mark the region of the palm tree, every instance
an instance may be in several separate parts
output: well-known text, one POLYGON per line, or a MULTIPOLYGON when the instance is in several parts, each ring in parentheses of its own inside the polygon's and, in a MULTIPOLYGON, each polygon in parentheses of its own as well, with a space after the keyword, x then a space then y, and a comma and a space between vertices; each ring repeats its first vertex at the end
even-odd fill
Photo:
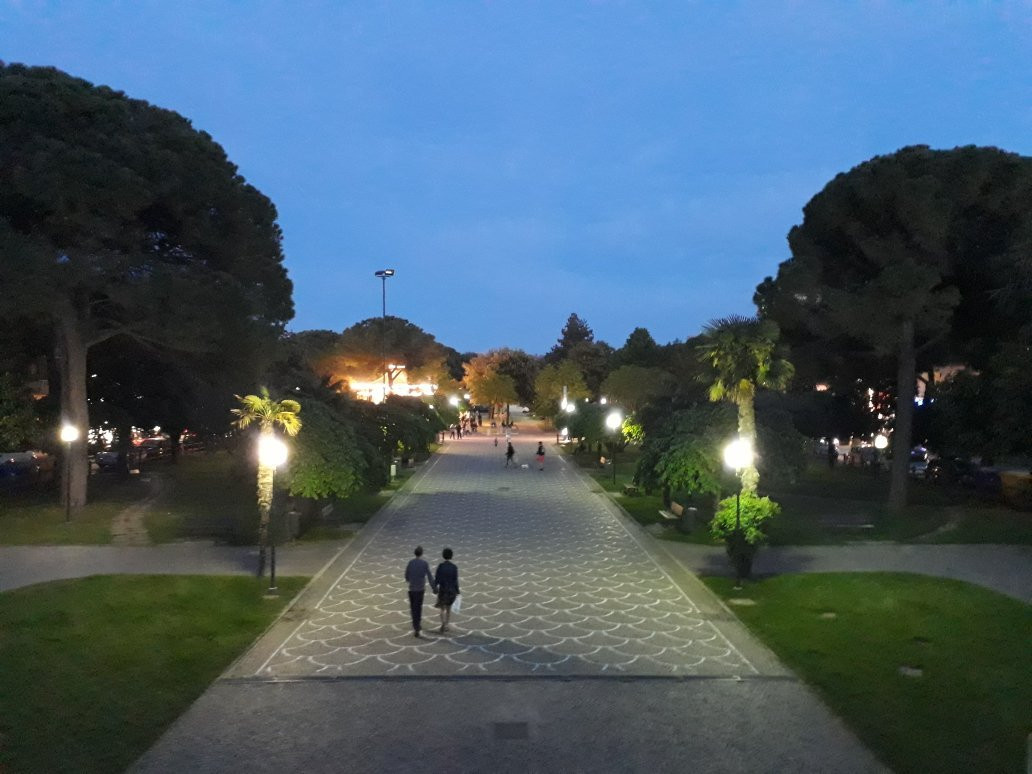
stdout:
MULTIPOLYGON (((238 418, 234 424, 241 429, 245 429, 255 422, 258 426, 261 437, 272 437, 277 427, 281 428, 288 436, 295 437, 301 428, 301 421, 298 416, 302 406, 296 401, 287 399, 276 401, 271 398, 267 388, 261 387, 258 395, 235 396, 242 406, 232 411, 238 418)), ((258 541, 259 545, 259 561, 258 576, 263 575, 265 566, 271 506, 273 494, 274 468, 259 461, 257 480, 257 498, 260 516, 258 541)))
MULTIPOLYGON (((756 429, 754 400, 757 387, 784 390, 794 373, 793 365, 778 356, 777 344, 779 332, 775 322, 737 315, 710 321, 703 329, 702 342, 698 348, 701 360, 711 366, 715 380, 710 386, 709 395, 711 401, 729 400, 737 405, 739 436, 747 439, 756 447, 756 429)), ((759 476, 754 464, 741 471, 742 491, 756 492, 759 476)))

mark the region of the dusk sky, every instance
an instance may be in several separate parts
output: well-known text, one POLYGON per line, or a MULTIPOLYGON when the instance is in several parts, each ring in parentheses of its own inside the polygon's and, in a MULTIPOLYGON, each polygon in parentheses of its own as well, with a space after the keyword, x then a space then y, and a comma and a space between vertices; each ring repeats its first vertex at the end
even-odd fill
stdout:
POLYGON ((462 352, 509 346, 547 352, 571 311, 584 318, 600 338, 619 348, 634 327, 646 326, 660 343, 692 336, 711 318, 751 312, 754 287, 788 257, 785 235, 801 218, 801 208, 835 175, 875 155, 919 143, 942 149, 972 143, 1032 154, 1032 5, 1026 2, 440 2, 193 2, 45 2, 0 0, 0 60, 57 68, 184 114, 221 144, 244 176, 277 204, 297 312, 290 329, 341 329, 380 312, 380 282, 372 273, 387 266, 398 271, 387 287, 387 312, 408 319, 462 352))

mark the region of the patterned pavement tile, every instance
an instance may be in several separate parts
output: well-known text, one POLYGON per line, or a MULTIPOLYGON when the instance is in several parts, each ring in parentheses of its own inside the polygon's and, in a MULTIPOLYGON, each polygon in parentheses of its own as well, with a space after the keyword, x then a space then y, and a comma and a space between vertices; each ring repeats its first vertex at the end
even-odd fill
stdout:
MULTIPOLYGON (((673 675, 725 676, 756 674, 755 668, 706 618, 629 531, 604 497, 590 490, 578 472, 551 452, 545 470, 503 468, 502 456, 487 437, 451 442, 426 470, 388 505, 387 519, 308 616, 257 671, 261 677, 333 676, 578 675, 668 676, 673 675), (454 548, 464 605, 445 634, 437 633, 438 619, 431 594, 427 592, 422 640, 412 636, 402 572, 416 544, 422 544, 433 567, 443 546, 454 548)), ((538 438, 514 438, 519 455, 529 458, 538 438)))

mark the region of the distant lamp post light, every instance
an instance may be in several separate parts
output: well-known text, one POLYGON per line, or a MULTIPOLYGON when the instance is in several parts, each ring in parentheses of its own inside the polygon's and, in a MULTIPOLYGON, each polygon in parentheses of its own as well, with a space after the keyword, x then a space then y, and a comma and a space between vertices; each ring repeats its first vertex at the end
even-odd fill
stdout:
MULTIPOLYGON (((614 410, 606 416, 605 423, 610 432, 616 433, 623 423, 623 415, 618 411, 614 410)), ((613 484, 616 485, 617 465, 617 455, 618 439, 614 438, 612 452, 613 484)))
POLYGON ((72 444, 79 440, 81 434, 79 429, 70 423, 66 423, 61 426, 59 433, 60 440, 65 444, 64 475, 64 492, 65 520, 67 524, 71 519, 71 511, 70 507, 71 495, 71 448, 72 444))
MULTIPOLYGON (((258 442, 258 457, 260 465, 271 470, 273 478, 275 470, 286 462, 289 454, 289 450, 286 444, 274 435, 262 435, 258 442)), ((276 577, 276 543, 274 530, 270 529, 270 579, 267 594, 277 594, 276 577)), ((271 503, 260 506, 266 511, 271 510, 271 503)), ((268 517, 268 513, 261 514, 263 519, 268 517)))
POLYGON ((744 438, 739 438, 728 443, 724 450, 724 461, 726 466, 734 470, 739 480, 736 492, 736 523, 731 545, 732 557, 736 572, 736 588, 741 588, 743 563, 740 555, 747 550, 741 524, 740 496, 742 491, 741 470, 752 465, 755 457, 751 442, 744 438))
POLYGON ((888 444, 888 438, 884 434, 880 434, 874 437, 874 446, 876 450, 881 451, 887 448, 888 444))
POLYGON ((384 390, 384 397, 386 397, 389 385, 388 380, 386 353, 386 279, 395 275, 395 269, 383 269, 374 272, 374 276, 380 278, 382 282, 382 311, 381 334, 381 348, 383 372, 384 390))
POLYGON ((448 401, 450 405, 457 408, 459 404, 459 400, 458 396, 454 396, 449 397, 448 401))

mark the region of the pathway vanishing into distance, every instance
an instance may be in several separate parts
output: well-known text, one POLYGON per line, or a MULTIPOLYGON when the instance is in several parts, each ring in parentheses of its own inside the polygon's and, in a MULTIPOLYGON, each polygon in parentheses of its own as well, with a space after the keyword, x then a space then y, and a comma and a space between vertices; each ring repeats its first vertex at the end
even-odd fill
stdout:
MULTIPOLYGON (((491 436, 479 435, 450 442, 324 571, 255 646, 215 683, 135 767, 139 771, 641 771, 881 771, 880 766, 832 714, 732 617, 698 580, 661 551, 574 467, 562 460, 550 445, 545 471, 538 471, 532 457, 538 434, 514 435, 521 468, 503 468, 504 437, 496 448, 491 436), (453 619, 452 632, 412 637, 402 572, 415 544, 422 544, 433 566, 444 545, 455 549, 464 607, 453 619)), ((428 629, 436 618, 429 595, 424 624, 428 629)))

